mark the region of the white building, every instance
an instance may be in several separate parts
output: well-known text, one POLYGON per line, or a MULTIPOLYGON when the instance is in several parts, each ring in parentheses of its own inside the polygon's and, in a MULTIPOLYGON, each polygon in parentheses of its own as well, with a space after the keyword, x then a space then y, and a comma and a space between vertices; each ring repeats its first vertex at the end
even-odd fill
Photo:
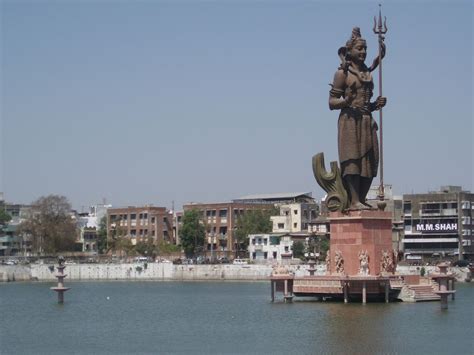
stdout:
POLYGON ((110 205, 101 204, 91 206, 88 213, 80 214, 77 220, 78 225, 80 229, 80 237, 79 242, 82 243, 82 252, 88 252, 94 254, 98 254, 98 248, 97 231, 99 228, 100 221, 107 213, 107 208, 113 207, 110 205))
POLYGON ((318 212, 318 206, 314 203, 292 203, 290 204, 285 204, 280 206, 280 215, 270 217, 272 221, 273 227, 272 229, 273 233, 292 233, 304 231, 307 231, 309 224, 317 218, 318 212))
POLYGON ((251 234, 249 237, 249 244, 248 249, 251 260, 266 262, 272 261, 279 262, 292 259, 293 255, 292 249, 293 247, 293 241, 291 235, 279 234, 251 234))

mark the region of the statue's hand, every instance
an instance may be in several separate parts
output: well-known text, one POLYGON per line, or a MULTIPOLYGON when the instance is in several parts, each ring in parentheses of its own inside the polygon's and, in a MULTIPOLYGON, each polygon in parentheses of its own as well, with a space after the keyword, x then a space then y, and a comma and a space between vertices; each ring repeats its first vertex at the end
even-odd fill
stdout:
POLYGON ((382 108, 386 105, 387 101, 388 100, 384 97, 380 96, 376 98, 375 104, 376 110, 378 110, 382 108))
POLYGON ((383 41, 380 42, 381 46, 381 54, 382 58, 384 58, 386 53, 386 49, 385 42, 383 41))
POLYGON ((357 96, 356 93, 351 90, 350 92, 346 94, 345 98, 345 102, 348 108, 349 107, 350 107, 352 103, 356 97, 357 96))

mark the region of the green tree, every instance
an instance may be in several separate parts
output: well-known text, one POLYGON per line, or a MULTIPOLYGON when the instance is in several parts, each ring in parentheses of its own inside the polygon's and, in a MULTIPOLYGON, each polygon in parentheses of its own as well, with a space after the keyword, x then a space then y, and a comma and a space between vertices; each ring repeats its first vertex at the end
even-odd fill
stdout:
POLYGON ((157 247, 154 243, 152 238, 148 238, 148 239, 144 241, 140 241, 135 245, 135 249, 138 254, 143 256, 147 256, 154 257, 156 256, 157 247))
POLYGON ((205 239, 205 228, 203 223, 201 220, 199 211, 195 209, 184 212, 183 218, 183 224, 180 231, 180 236, 181 244, 187 257, 191 257, 195 256, 197 252, 201 251, 204 245, 205 239))
POLYGON ((40 254, 55 254, 62 251, 73 251, 78 236, 79 230, 75 221, 71 216, 71 206, 66 197, 58 195, 49 195, 40 198, 32 203, 32 207, 30 215, 25 221, 21 223, 18 230, 19 234, 27 235, 31 237, 33 249, 40 254))
POLYGON ((305 246, 303 242, 301 241, 295 241, 293 244, 293 249, 292 247, 293 253, 293 257, 296 258, 304 258, 305 246))
POLYGON ((9 222, 12 218, 5 210, 1 209, 0 210, 0 225, 3 225, 9 222))
POLYGON ((134 246, 130 238, 126 236, 118 236, 112 241, 111 245, 111 249, 115 251, 120 253, 120 255, 125 256, 133 255, 136 253, 135 250, 134 246))
POLYGON ((270 217, 279 214, 279 210, 276 208, 266 210, 249 210, 247 211, 237 219, 234 235, 236 243, 236 255, 243 250, 247 250, 248 242, 249 242, 248 237, 249 234, 263 233, 271 233, 272 229, 272 222, 270 217))
POLYGON ((103 216, 99 222, 98 231, 97 229, 98 250, 100 254, 104 254, 108 252, 107 247, 107 216, 103 216))
POLYGON ((166 254, 179 252, 181 251, 181 247, 177 245, 162 241, 158 246, 158 250, 160 254, 166 254))
POLYGON ((325 260, 328 251, 330 247, 330 245, 329 238, 325 236, 318 236, 314 235, 309 238, 308 252, 313 253, 319 253, 319 260, 325 260))

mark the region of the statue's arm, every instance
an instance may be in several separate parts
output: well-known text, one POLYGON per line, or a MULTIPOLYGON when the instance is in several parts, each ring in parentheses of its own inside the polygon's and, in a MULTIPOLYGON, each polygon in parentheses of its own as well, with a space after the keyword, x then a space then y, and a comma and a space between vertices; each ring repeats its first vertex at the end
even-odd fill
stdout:
MULTIPOLYGON (((372 64, 369 69, 370 73, 371 72, 377 68, 380 62, 380 56, 377 56, 374 60, 372 64)), ((381 45, 381 55, 382 59, 385 57, 386 49, 385 43, 382 40, 381 45)))
POLYGON ((331 85, 332 89, 330 90, 329 101, 329 108, 332 110, 338 109, 342 109, 350 106, 351 101, 350 98, 346 98, 344 94, 345 92, 345 85, 346 75, 343 70, 339 69, 335 74, 333 84, 331 85))

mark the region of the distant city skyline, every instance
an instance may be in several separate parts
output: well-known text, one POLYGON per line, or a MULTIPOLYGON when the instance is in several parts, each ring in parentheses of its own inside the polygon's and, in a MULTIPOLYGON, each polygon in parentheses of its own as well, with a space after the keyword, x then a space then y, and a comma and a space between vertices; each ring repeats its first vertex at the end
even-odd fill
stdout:
MULTIPOLYGON (((246 195, 285 192, 312 192, 316 200, 325 195, 312 176, 311 159, 314 154, 324 151, 327 165, 337 158, 337 112, 328 109, 329 84, 339 64, 337 51, 349 38, 353 27, 357 25, 368 42, 368 63, 377 55, 377 39, 372 32, 373 16, 378 14, 378 3, 372 1, 352 3, 322 1, 312 2, 172 2, 71 1, 65 2, 1 1, 1 51, 0 190, 8 202, 29 203, 43 195, 58 194, 67 196, 75 209, 106 201, 114 206, 151 204, 171 208, 173 201, 176 209, 189 202, 223 202, 246 195)), ((394 194, 429 192, 443 185, 458 185, 473 192, 472 20, 473 4, 467 1, 383 2, 382 12, 387 18, 387 55, 384 61, 384 95, 389 99, 384 113, 384 183, 393 185, 394 194)))

